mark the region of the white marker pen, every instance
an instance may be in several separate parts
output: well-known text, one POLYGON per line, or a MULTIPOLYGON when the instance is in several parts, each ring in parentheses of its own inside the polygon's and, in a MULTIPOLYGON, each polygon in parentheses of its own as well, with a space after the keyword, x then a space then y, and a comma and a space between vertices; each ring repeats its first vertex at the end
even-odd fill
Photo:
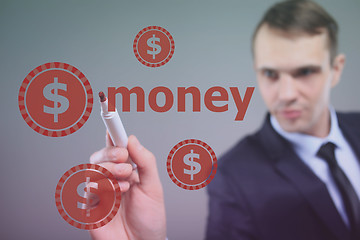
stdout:
MULTIPOLYGON (((109 112, 108 109, 108 101, 104 93, 103 92, 99 92, 100 101, 101 107, 101 116, 110 136, 112 141, 115 146, 127 148, 128 142, 128 138, 126 132, 116 108, 115 111, 109 112)), ((130 162, 132 165, 134 169, 138 166, 129 158, 130 162)))

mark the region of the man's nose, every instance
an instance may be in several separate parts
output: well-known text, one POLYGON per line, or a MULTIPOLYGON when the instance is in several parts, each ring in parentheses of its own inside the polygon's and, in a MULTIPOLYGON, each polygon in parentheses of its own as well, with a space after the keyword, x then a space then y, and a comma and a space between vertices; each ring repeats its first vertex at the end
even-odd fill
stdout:
POLYGON ((285 102, 289 102, 295 100, 297 96, 296 84, 295 79, 288 75, 282 75, 284 76, 280 76, 280 81, 279 90, 278 95, 279 93, 279 100, 285 102))

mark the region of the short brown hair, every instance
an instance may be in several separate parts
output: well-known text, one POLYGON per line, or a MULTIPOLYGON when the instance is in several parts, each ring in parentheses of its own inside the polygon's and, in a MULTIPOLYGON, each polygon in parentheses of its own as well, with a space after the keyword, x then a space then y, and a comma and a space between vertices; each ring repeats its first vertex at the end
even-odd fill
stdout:
POLYGON ((278 3, 269 8, 262 19, 257 26, 253 34, 252 41, 252 49, 254 49, 254 42, 258 31, 262 25, 266 24, 271 28, 278 29, 287 32, 304 32, 313 35, 322 33, 321 29, 326 29, 328 37, 328 45, 330 53, 330 61, 332 63, 337 54, 338 48, 338 25, 334 18, 319 5, 311 0, 286 0, 278 3))

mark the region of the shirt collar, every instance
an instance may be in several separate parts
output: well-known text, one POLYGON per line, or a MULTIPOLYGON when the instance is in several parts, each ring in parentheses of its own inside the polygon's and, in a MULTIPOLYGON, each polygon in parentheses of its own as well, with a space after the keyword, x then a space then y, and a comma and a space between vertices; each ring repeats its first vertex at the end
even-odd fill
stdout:
POLYGON ((299 133, 293 133, 287 132, 282 129, 276 118, 271 115, 270 120, 272 126, 278 134, 279 134, 291 143, 297 152, 300 151, 308 154, 312 156, 315 156, 322 145, 328 142, 334 143, 337 147, 341 148, 343 145, 343 137, 340 129, 338 124, 338 120, 334 108, 330 106, 329 108, 330 114, 330 131, 328 135, 324 138, 315 137, 310 135, 299 133))

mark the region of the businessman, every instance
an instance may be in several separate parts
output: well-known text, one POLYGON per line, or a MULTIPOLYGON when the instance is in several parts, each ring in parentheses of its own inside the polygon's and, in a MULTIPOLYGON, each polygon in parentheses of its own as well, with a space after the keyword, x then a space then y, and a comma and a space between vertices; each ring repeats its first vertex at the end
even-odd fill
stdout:
MULTIPOLYGON (((262 126, 258 132, 242 140, 220 159, 217 174, 208 187, 209 199, 209 212, 206 239, 275 240, 360 240, 360 114, 343 114, 335 112, 329 101, 331 89, 339 82, 345 62, 345 56, 337 52, 337 23, 323 8, 311 1, 295 0, 281 2, 273 6, 267 11, 255 30, 252 44, 254 67, 257 77, 258 87, 269 111, 262 126)), ((92 239, 166 239, 166 222, 162 187, 158 175, 154 156, 133 136, 129 137, 128 149, 114 147, 107 135, 107 147, 91 155, 90 162, 101 164, 110 170, 119 181, 123 195, 121 208, 113 220, 102 228, 91 231, 92 239), (138 171, 134 171, 126 161, 129 155, 138 166, 138 171)))
POLYGON ((316 240, 351 240, 360 239, 360 114, 344 114, 336 113, 329 101, 331 89, 339 82, 345 61, 345 56, 337 53, 337 23, 323 8, 310 1, 287 1, 276 4, 268 10, 255 31, 253 38, 254 67, 256 72, 259 89, 270 113, 266 117, 264 124, 258 132, 242 140, 219 161, 219 170, 215 178, 208 188, 210 199, 210 207, 207 230, 207 239, 221 239, 316 240))

